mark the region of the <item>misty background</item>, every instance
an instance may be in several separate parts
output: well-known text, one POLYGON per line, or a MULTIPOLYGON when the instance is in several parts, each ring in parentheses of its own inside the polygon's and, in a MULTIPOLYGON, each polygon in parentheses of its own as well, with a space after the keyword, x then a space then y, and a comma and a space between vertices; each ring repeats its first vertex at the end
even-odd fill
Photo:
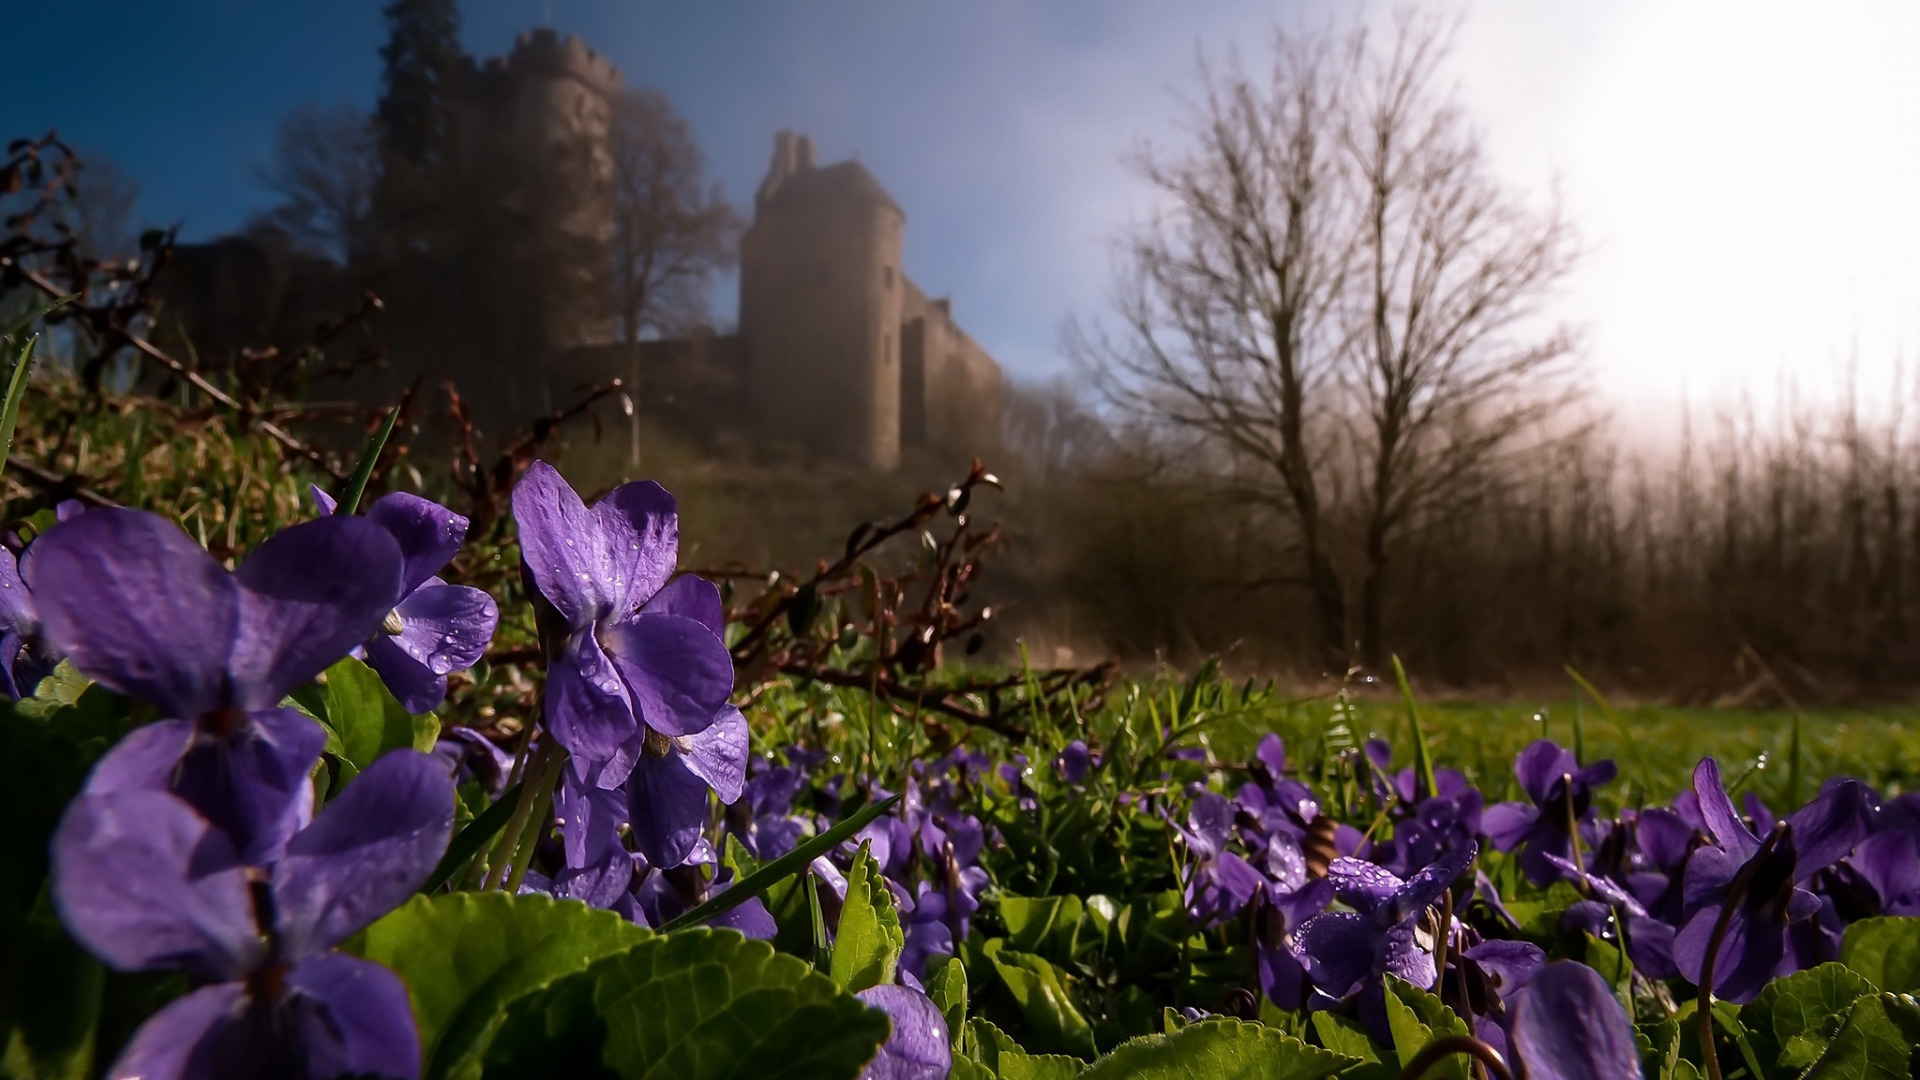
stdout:
MULTIPOLYGON (((1174 160, 1193 150, 1200 63, 1265 71, 1277 29, 1346 33, 1347 9, 1329 4, 990 3, 922 9, 863 2, 746 11, 617 1, 467 2, 460 6, 460 43, 475 57, 506 53, 518 32, 545 25, 580 38, 678 111, 725 198, 749 213, 774 130, 805 130, 828 162, 855 157, 883 182, 907 215, 905 265, 929 294, 950 295, 967 328, 1009 376, 1003 431, 978 450, 1010 483, 1004 507, 1014 544, 1000 581, 1013 633, 1050 655, 1190 658, 1221 651, 1239 665, 1311 678, 1396 652, 1428 678, 1468 687, 1525 685, 1569 663, 1649 692, 1691 697, 1875 696, 1920 680, 1920 478, 1912 429, 1920 323, 1920 201, 1909 188, 1920 159, 1920 10, 1903 4, 1641 3, 1572 8, 1497 2, 1431 6, 1449 47, 1429 88, 1456 101, 1490 179, 1531 207, 1559 206, 1570 247, 1525 325, 1566 327, 1565 404, 1397 535, 1377 642, 1330 650, 1296 573, 1298 514, 1248 500, 1231 464, 1106 395, 1072 331, 1111 318, 1128 240, 1177 204, 1136 167, 1143 152, 1174 160)), ((276 131, 301 106, 377 108, 388 25, 375 1, 302 9, 207 1, 137 8, 86 2, 21 26, 23 68, 0 108, 9 137, 56 129, 91 159, 109 234, 179 223, 183 242, 212 240, 272 210, 276 131)), ((891 475, 722 455, 655 431, 643 468, 679 492, 701 555, 765 564, 829 555, 850 522, 965 467, 965 460, 910 460, 891 475)), ((1339 477, 1332 477, 1331 569, 1356 609, 1366 574, 1363 512, 1345 522, 1339 477)), ((732 318, 738 279, 723 264, 702 285, 716 323, 732 318)), ((578 442, 576 468, 619 472, 626 446, 578 442)))

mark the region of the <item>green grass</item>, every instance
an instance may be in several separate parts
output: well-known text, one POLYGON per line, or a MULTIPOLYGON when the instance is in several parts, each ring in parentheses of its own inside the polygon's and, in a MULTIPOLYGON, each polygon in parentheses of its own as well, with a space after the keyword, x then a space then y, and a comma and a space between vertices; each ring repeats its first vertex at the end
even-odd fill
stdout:
MULTIPOLYGON (((1689 784, 1692 767, 1706 754, 1717 756, 1730 783, 1740 781, 1777 809, 1788 804, 1793 793, 1793 714, 1786 712, 1642 706, 1619 708, 1611 718, 1594 706, 1582 708, 1578 727, 1586 761, 1612 757, 1621 769, 1608 794, 1623 805, 1669 800, 1689 784)), ((1576 744, 1575 706, 1570 701, 1547 704, 1423 703, 1419 709, 1437 766, 1458 768, 1493 798, 1514 797, 1512 758, 1531 741, 1545 736, 1571 748, 1576 744)), ((1888 795, 1920 788, 1920 712, 1891 709, 1845 709, 1808 713, 1802 722, 1798 802, 1813 796, 1827 776, 1848 775, 1863 778, 1888 795)), ((1224 760, 1243 760, 1261 734, 1278 731, 1296 758, 1312 752, 1326 731, 1332 708, 1325 702, 1243 709, 1213 729, 1209 746, 1224 760)), ((1398 701, 1355 701, 1353 731, 1361 739, 1378 735, 1394 746, 1396 767, 1411 765, 1411 746, 1404 705, 1398 701)))

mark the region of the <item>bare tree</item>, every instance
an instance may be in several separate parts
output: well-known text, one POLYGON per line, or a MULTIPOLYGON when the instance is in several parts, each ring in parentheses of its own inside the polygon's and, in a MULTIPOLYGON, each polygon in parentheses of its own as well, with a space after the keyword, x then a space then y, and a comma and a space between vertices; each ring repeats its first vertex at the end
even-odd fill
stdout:
POLYGON ((1292 581, 1309 591, 1324 663, 1343 666, 1357 637, 1362 660, 1383 655, 1387 570, 1402 532, 1423 513, 1461 497, 1563 401, 1571 337, 1536 325, 1539 305, 1573 262, 1572 233, 1555 210, 1542 216, 1490 177, 1475 136, 1439 79, 1448 28, 1416 13, 1397 18, 1384 48, 1362 28, 1344 36, 1278 31, 1265 79, 1202 62, 1192 147, 1173 153, 1144 148, 1133 164, 1162 197, 1162 214, 1126 239, 1116 277, 1114 326, 1069 327, 1068 345, 1113 405, 1199 441, 1198 460, 1225 477, 1230 492, 1273 508, 1287 524, 1292 581), (1342 531, 1358 533, 1360 558, 1342 560, 1342 531))
POLYGON ((135 253, 138 248, 138 207, 141 187, 135 178, 102 154, 90 153, 76 175, 73 196, 60 209, 60 215, 73 231, 80 251, 89 256, 105 259, 121 258, 135 253))
POLYGON ((1397 535, 1423 512, 1465 500, 1491 465, 1570 402, 1574 337, 1564 326, 1541 327, 1542 306, 1575 261, 1574 238, 1556 203, 1542 215, 1490 176, 1477 138, 1439 77, 1448 47, 1447 27, 1429 16, 1408 12, 1398 18, 1385 51, 1357 47, 1360 67, 1340 139, 1360 194, 1355 279, 1343 295, 1342 310, 1348 353, 1345 371, 1356 409, 1364 414, 1354 446, 1362 467, 1364 534, 1359 636, 1362 660, 1375 664, 1383 658, 1386 574, 1397 535))
POLYGON ((713 274, 733 265, 741 222, 716 185, 705 179, 705 160, 688 127, 665 96, 648 88, 628 89, 615 108, 611 142, 613 187, 612 278, 613 308, 623 339, 632 344, 650 332, 675 333, 706 317, 707 286, 713 274))
POLYGON ((284 200, 255 221, 286 233, 295 243, 345 263, 368 250, 374 193, 380 174, 377 133, 371 119, 345 102, 332 106, 301 105, 283 118, 276 132, 272 160, 255 168, 257 180, 284 200))

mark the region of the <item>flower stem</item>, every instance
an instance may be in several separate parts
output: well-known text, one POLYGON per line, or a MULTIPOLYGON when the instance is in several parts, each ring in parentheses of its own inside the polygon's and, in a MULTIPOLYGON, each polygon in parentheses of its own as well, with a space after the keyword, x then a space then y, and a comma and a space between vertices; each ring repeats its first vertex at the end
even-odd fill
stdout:
MULTIPOLYGON (((532 784, 524 784, 513 814, 493 849, 493 856, 483 886, 486 891, 497 889, 503 884, 512 861, 511 856, 519 844, 521 836, 526 829, 538 789, 541 785, 537 782, 532 784)), ((548 763, 553 756, 551 739, 543 740, 527 764, 525 772, 538 780, 544 780, 548 763)))
POLYGON ((1579 832, 1579 820, 1574 808, 1573 797, 1573 777, 1569 774, 1562 774, 1561 783, 1564 794, 1566 823, 1568 829, 1571 860, 1579 874, 1576 883, 1583 895, 1590 897, 1592 893, 1591 887, 1587 880, 1579 832))
POLYGON ((511 894, 518 892, 528 872, 534 852, 546 822, 555 788, 561 775, 566 757, 565 750, 560 750, 550 757, 544 772, 538 779, 538 791, 527 825, 513 854, 511 875, 506 884, 506 891, 511 894))
POLYGON ((1437 1039, 1427 1044, 1397 1076, 1394 1080, 1418 1080, 1440 1060, 1457 1053, 1465 1053, 1482 1063, 1496 1080, 1514 1080, 1513 1074, 1501 1054, 1487 1043, 1467 1035, 1452 1035, 1437 1039))
POLYGON ((1775 848, 1788 831, 1789 824, 1783 819, 1775 825, 1761 845, 1739 870, 1730 883, 1712 930, 1702 961, 1697 1000, 1696 1016, 1703 1063, 1707 1080, 1723 1080, 1715 1046, 1712 1009, 1717 955, 1728 931, 1732 915, 1743 899, 1766 856, 1775 848))

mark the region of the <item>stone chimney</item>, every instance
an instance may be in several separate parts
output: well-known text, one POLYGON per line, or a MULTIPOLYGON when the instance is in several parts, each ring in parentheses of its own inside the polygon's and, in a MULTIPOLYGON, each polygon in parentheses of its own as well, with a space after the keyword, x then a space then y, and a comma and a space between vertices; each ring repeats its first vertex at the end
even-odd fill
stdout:
POLYGON ((806 161, 806 167, 811 167, 811 141, 788 130, 776 132, 773 155, 769 171, 756 192, 756 205, 761 208, 774 197, 780 187, 800 168, 803 153, 806 161))
POLYGON ((797 169, 801 171, 812 170, 815 166, 814 144, 809 136, 802 135, 798 138, 797 147, 797 169))

